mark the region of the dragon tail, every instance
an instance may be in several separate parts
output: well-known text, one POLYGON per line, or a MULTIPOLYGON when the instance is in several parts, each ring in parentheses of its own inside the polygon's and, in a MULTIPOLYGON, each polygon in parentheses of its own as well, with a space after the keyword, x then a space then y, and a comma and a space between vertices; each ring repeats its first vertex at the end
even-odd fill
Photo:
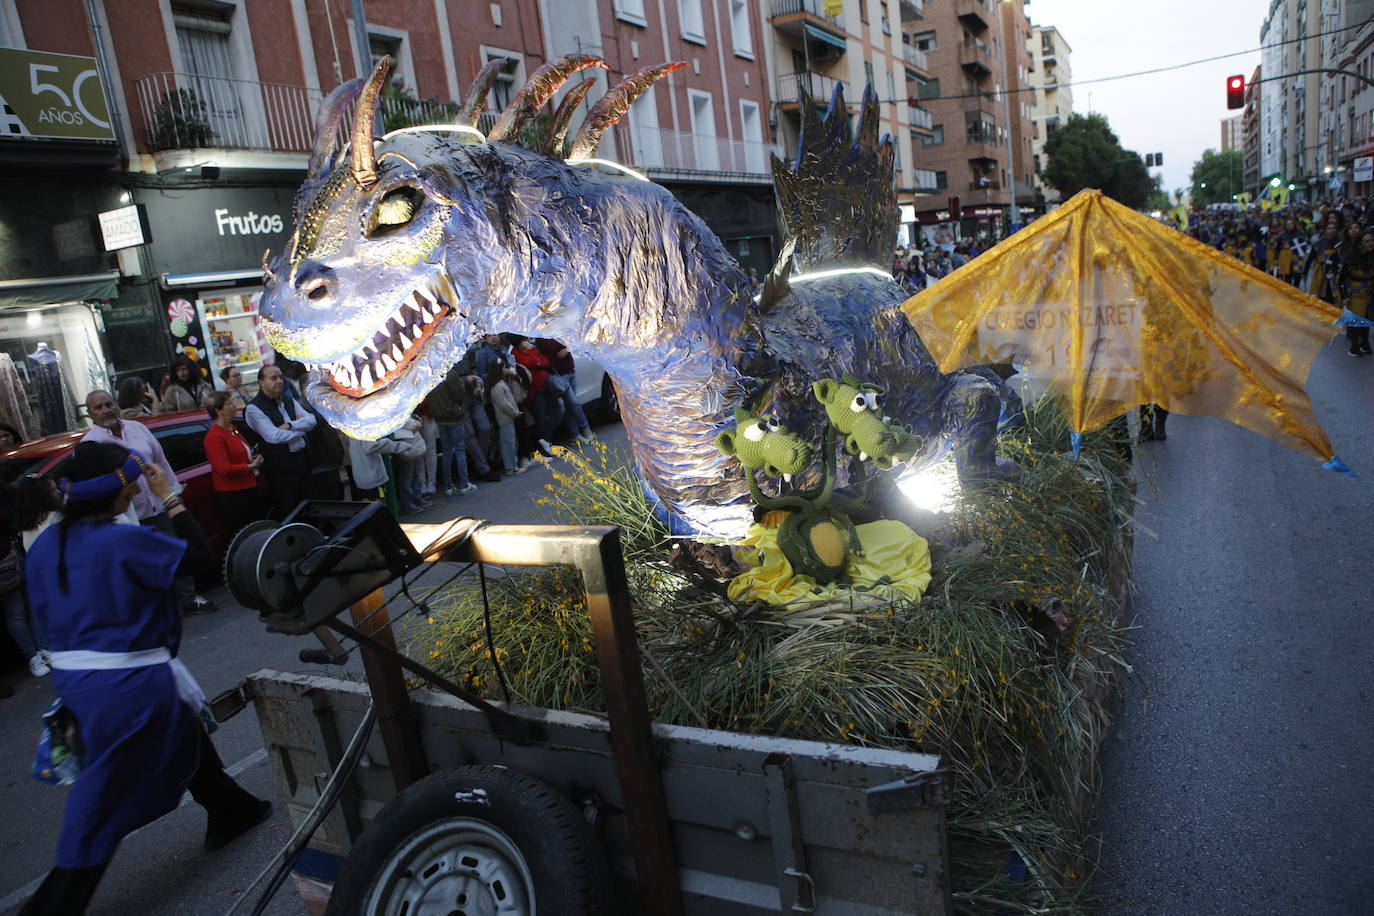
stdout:
POLYGON ((787 237, 795 241, 791 257, 796 271, 863 265, 890 268, 895 249, 898 218, 894 176, 895 147, 890 137, 878 138, 879 102, 871 86, 865 88, 857 129, 851 133, 849 110, 844 98, 843 85, 838 84, 824 118, 818 118, 810 98, 803 92, 800 106, 802 123, 796 160, 791 166, 774 156, 773 171, 777 205, 787 237))

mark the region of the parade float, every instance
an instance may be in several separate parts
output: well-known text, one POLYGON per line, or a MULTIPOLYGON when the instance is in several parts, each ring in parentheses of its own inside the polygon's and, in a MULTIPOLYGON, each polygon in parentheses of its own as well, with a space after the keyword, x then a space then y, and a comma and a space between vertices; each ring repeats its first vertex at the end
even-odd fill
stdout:
MULTIPOLYGON (((605 844, 633 867, 644 912, 833 912, 994 912, 1088 912, 1098 759, 1119 677, 1129 669, 1130 558, 1135 494, 1124 415, 1142 404, 1229 417, 1344 470, 1311 413, 1302 384, 1337 312, 1087 192, 908 302, 888 273, 895 234, 891 144, 878 138, 876 97, 866 92, 855 127, 839 91, 823 120, 806 104, 797 159, 773 164, 786 246, 757 294, 717 239, 661 187, 595 154, 602 134, 669 65, 635 73, 597 102, 570 142, 568 126, 588 84, 569 93, 531 150, 519 143, 532 117, 573 73, 602 62, 573 55, 541 67, 485 137, 474 126, 493 70, 476 80, 458 124, 406 129, 372 140, 372 113, 388 67, 341 87, 326 101, 290 247, 269 263, 261 320, 276 349, 310 366, 309 399, 335 428, 370 439, 395 429, 480 333, 552 337, 605 368, 617 390, 630 449, 557 450, 544 502, 567 529, 520 533, 465 522, 398 541, 372 512, 366 526, 301 509, 301 555, 276 530, 251 531, 237 546, 241 599, 287 633, 329 626, 375 651, 377 600, 349 626, 332 619, 358 588, 326 587, 321 565, 370 551, 380 565, 346 572, 373 589, 431 559, 543 565, 534 571, 479 567, 480 579, 392 597, 393 615, 416 612, 405 670, 493 717, 485 733, 446 725, 498 759, 431 738, 387 743, 392 771, 411 753, 450 763, 499 762, 538 775, 580 804, 590 822, 627 817, 629 833, 605 844), (868 816, 939 808, 939 818, 905 832, 930 846, 903 879, 863 858, 866 830, 825 807, 825 792, 798 806, 781 761, 859 761, 912 768, 896 783, 865 785, 868 816), (751 803, 678 773, 689 746, 714 746, 738 776, 756 765, 772 812, 765 883, 725 876, 724 839, 696 848, 697 817, 724 818, 751 803), (520 729, 606 714, 621 784, 590 793, 557 770, 577 755, 520 729), (675 842, 683 877, 648 903, 651 870, 672 866, 675 842), (802 865, 831 815, 844 824, 831 850, 802 865), (298 584, 282 593, 263 576, 277 550, 298 584), (1033 378, 1041 396, 1023 403, 1006 380, 1014 368, 1033 378), (624 555, 586 565, 589 531, 624 555), (535 711, 519 728, 504 720, 514 708, 535 711), (351 104, 351 143, 338 142, 351 104)), ((267 678, 256 687, 265 733, 293 760, 290 702, 347 690, 267 678)), ((354 875, 347 887, 371 889, 414 872, 385 853, 384 880, 354 875)), ((761 836, 753 818, 713 826, 731 843, 761 836)), ((334 834, 331 849, 348 850, 356 822, 334 834)), ((425 852, 428 867, 447 875, 451 859, 425 852)))

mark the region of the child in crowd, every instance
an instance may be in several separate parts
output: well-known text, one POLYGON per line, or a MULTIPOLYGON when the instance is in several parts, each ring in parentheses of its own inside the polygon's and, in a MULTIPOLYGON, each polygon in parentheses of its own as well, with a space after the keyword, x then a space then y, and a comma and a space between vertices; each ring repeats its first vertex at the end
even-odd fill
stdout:
POLYGON ((487 379, 489 394, 496 420, 501 457, 504 467, 504 474, 511 475, 522 473, 528 469, 530 463, 518 460, 516 424, 523 422, 523 415, 508 379, 508 373, 513 374, 504 364, 497 363, 490 367, 487 379))

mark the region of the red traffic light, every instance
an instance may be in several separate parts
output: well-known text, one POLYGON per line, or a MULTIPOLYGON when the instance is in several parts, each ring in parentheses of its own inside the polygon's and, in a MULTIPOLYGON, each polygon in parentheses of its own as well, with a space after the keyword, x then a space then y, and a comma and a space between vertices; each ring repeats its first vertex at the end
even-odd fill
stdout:
POLYGON ((1227 79, 1226 89, 1227 109, 1239 109, 1244 107, 1245 79, 1243 75, 1234 75, 1227 79))

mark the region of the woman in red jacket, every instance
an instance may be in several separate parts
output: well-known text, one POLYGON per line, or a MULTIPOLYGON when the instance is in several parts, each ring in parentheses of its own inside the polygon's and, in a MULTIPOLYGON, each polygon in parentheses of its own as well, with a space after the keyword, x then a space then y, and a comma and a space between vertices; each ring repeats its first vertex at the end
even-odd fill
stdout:
POLYGON ((211 465, 213 488, 228 531, 233 534, 249 523, 266 517, 266 508, 258 489, 258 469, 263 461, 233 424, 238 411, 236 403, 227 392, 216 391, 207 398, 206 409, 213 422, 204 439, 204 450, 211 465))
POLYGON ((547 381, 551 366, 548 360, 528 337, 517 337, 513 352, 516 363, 529 371, 532 382, 525 404, 533 415, 538 445, 546 455, 552 456, 551 440, 557 419, 547 388, 547 381))

